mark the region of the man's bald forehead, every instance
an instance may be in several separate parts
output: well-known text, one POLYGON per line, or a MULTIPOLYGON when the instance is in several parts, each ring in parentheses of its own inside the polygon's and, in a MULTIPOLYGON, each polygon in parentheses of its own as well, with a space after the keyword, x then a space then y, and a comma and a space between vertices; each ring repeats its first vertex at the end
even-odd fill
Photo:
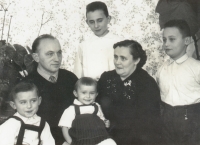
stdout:
POLYGON ((47 39, 42 39, 37 47, 36 53, 37 51, 38 53, 41 49, 45 49, 45 47, 48 47, 50 45, 54 45, 55 43, 57 47, 58 46, 61 50, 61 47, 58 39, 53 39, 45 38, 47 39))
POLYGON ((48 39, 53 40, 57 40, 59 44, 60 44, 58 40, 58 39, 51 35, 47 34, 44 34, 40 36, 35 39, 32 45, 32 52, 35 53, 38 51, 38 47, 40 44, 42 40, 48 39))

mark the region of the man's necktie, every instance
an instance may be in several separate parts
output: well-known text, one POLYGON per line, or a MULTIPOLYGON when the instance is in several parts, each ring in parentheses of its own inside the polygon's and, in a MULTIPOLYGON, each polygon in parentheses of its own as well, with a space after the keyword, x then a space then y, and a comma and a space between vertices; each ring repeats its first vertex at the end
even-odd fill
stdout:
POLYGON ((50 76, 49 79, 50 82, 55 83, 56 82, 56 78, 54 76, 50 76))

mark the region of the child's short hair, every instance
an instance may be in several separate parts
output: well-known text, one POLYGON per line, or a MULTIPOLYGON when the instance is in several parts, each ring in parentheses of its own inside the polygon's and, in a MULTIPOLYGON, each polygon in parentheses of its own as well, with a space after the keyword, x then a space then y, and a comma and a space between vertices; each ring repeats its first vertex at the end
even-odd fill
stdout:
POLYGON ((191 37, 190 28, 186 21, 181 19, 173 19, 175 20, 171 20, 165 23, 164 25, 164 29, 170 27, 174 27, 178 28, 183 37, 190 37, 190 35, 191 37))
POLYGON ((22 92, 26 92, 35 90, 38 96, 39 96, 39 92, 38 89, 35 84, 34 84, 30 82, 24 82, 26 81, 22 82, 21 82, 14 86, 11 91, 9 97, 10 101, 14 101, 16 97, 16 94, 22 92))
POLYGON ((96 1, 94 2, 93 2, 87 5, 86 8, 86 15, 87 17, 87 13, 90 12, 94 12, 96 10, 102 10, 107 18, 109 15, 108 10, 106 4, 100 1, 96 1))
POLYGON ((77 91, 79 86, 82 85, 91 86, 95 86, 97 89, 97 81, 92 78, 88 77, 83 77, 81 78, 77 81, 75 85, 74 90, 77 91))

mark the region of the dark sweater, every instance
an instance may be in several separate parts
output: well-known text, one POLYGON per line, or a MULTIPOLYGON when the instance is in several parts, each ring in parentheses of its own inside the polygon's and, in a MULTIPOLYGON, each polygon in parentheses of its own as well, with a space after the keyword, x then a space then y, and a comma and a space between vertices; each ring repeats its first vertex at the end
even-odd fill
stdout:
POLYGON ((160 99, 160 95, 158 87, 154 79, 144 70, 139 68, 134 71, 129 77, 122 81, 120 77, 115 70, 103 73, 98 83, 98 87, 99 95, 97 98, 97 102, 101 104, 105 117, 111 121, 111 134, 116 141, 118 145, 124 144, 129 145, 142 144, 140 145, 147 144, 153 144, 159 140, 160 136, 159 137, 160 125, 160 105, 159 107, 160 99))
POLYGON ((64 110, 72 104, 74 99, 73 92, 74 86, 77 80, 77 78, 73 73, 63 69, 60 69, 58 74, 58 78, 56 83, 52 83, 48 81, 44 78, 36 71, 35 71, 26 77, 25 80, 30 80, 38 87, 42 101, 37 114, 43 118, 49 123, 53 136, 54 137, 56 141, 61 139, 57 139, 58 136, 62 137, 62 133, 60 128, 58 127, 58 123, 62 114, 64 110))

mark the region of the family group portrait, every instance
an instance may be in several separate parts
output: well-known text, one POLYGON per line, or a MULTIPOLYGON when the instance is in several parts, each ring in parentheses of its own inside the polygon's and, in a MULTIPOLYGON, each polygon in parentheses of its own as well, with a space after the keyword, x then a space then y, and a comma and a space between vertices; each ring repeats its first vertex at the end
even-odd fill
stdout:
POLYGON ((200 0, 0 0, 0 122, 0 145, 200 145, 200 0))

